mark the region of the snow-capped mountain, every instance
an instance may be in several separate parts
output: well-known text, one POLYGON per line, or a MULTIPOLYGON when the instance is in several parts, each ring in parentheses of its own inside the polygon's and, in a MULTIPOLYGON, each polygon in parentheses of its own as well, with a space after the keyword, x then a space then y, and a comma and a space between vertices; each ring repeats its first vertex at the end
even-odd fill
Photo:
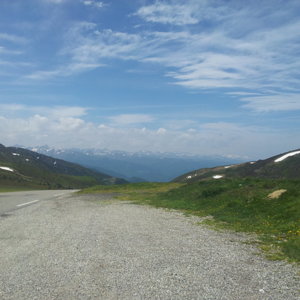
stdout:
POLYGON ((134 153, 121 151, 113 151, 105 149, 56 149, 45 146, 30 148, 30 150, 45 154, 57 158, 80 164, 98 171, 103 172, 112 176, 124 178, 132 182, 143 181, 168 181, 181 174, 197 168, 202 168, 211 167, 222 164, 232 164, 241 162, 242 160, 237 158, 233 158, 213 156, 198 156, 179 153, 156 153, 143 151, 134 153))

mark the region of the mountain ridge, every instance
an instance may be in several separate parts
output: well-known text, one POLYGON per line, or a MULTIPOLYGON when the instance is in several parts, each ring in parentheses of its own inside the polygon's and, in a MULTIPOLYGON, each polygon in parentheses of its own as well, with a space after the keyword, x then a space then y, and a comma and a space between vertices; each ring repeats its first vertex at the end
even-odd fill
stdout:
POLYGON ((81 164, 89 168, 115 176, 124 178, 129 181, 134 182, 148 181, 153 182, 167 182, 173 179, 173 178, 198 167, 212 167, 219 164, 226 163, 237 163, 242 161, 241 159, 228 157, 214 156, 209 156, 189 155, 182 153, 167 153, 143 151, 137 152, 113 151, 105 149, 57 149, 46 146, 37 146, 30 149, 58 158, 81 164))
POLYGON ((208 168, 197 169, 193 171, 184 174, 173 179, 174 182, 192 182, 211 179, 231 178, 242 177, 255 177, 262 178, 285 179, 300 179, 300 149, 296 149, 290 151, 275 155, 262 160, 252 161, 244 163, 208 168))
POLYGON ((5 185, 9 184, 14 185, 34 186, 44 188, 80 188, 98 184, 110 184, 125 183, 125 180, 118 178, 86 168, 80 165, 56 158, 51 157, 43 154, 18 147, 6 147, 0 143, 0 184, 5 185))

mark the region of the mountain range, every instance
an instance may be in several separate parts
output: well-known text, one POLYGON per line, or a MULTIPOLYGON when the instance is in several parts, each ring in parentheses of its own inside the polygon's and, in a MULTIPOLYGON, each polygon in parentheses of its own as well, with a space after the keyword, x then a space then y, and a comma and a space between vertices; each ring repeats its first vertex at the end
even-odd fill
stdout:
POLYGON ((62 150, 54 149, 45 146, 29 150, 19 147, 6 147, 0 144, 0 186, 25 186, 43 188, 81 188, 94 185, 101 185, 120 184, 128 182, 151 181, 170 181, 188 183, 204 180, 214 180, 224 178, 237 178, 254 177, 261 178, 294 179, 300 178, 300 149, 280 154, 266 159, 242 163, 232 163, 237 160, 223 157, 206 157, 190 156, 179 154, 143 152, 135 153, 94 149, 87 150, 75 149, 66 149, 62 150), (197 165, 201 168, 196 169, 197 165))
POLYGON ((79 165, 45 155, 19 147, 6 147, 0 144, 0 186, 22 186, 38 188, 81 188, 97 184, 106 185, 112 184, 125 183, 125 180, 118 178, 83 167, 79 165))
POLYGON ((145 181, 156 182, 167 182, 180 175, 194 169, 212 167, 223 164, 233 164, 241 162, 243 159, 218 156, 202 156, 190 155, 179 153, 167 153, 137 152, 134 153, 122 151, 113 151, 102 149, 57 149, 46 146, 40 146, 38 147, 30 148, 30 150, 57 158, 80 164, 91 169, 111 175, 111 176, 123 178, 131 182, 141 182, 145 181))

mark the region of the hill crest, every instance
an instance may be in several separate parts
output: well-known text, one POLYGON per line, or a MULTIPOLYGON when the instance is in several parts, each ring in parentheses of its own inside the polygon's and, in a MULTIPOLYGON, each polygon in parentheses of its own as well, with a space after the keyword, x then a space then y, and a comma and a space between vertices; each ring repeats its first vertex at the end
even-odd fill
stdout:
POLYGON ((300 178, 300 149, 294 150, 279 154, 263 160, 252 161, 244 163, 224 166, 219 166, 211 168, 199 169, 186 173, 174 179, 173 182, 193 182, 203 180, 227 178, 244 177, 272 178, 283 179, 293 179, 300 178))
POLYGON ((44 188, 78 188, 85 187, 97 184, 102 184, 106 185, 111 184, 125 183, 126 181, 122 179, 108 175, 104 173, 94 171, 77 164, 68 162, 64 160, 55 158, 26 149, 17 147, 6 147, 0 144, 0 185, 14 184, 18 185, 33 186, 44 188))

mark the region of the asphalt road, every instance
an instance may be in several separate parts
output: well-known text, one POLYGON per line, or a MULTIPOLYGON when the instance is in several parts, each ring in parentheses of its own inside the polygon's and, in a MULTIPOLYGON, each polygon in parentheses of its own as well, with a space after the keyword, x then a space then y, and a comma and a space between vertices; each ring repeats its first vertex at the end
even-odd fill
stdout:
POLYGON ((0 218, 0 300, 52 300, 147 299, 264 300, 299 300, 299 267, 282 262, 267 261, 254 246, 248 243, 250 237, 240 234, 225 232, 217 232, 197 223, 202 220, 196 217, 187 217, 177 212, 130 204, 112 199, 109 195, 89 196, 77 196, 65 191, 42 191, 11 195, 11 206, 7 205, 7 198, 2 201, 6 205, 0 218), (39 201, 16 208, 17 203, 21 204, 35 200, 39 201))
POLYGON ((35 203, 51 199, 72 193, 75 191, 73 190, 50 190, 44 191, 38 191, 18 192, 4 193, 0 193, 0 215, 7 213, 16 209, 19 209, 26 206, 35 204, 35 203))

